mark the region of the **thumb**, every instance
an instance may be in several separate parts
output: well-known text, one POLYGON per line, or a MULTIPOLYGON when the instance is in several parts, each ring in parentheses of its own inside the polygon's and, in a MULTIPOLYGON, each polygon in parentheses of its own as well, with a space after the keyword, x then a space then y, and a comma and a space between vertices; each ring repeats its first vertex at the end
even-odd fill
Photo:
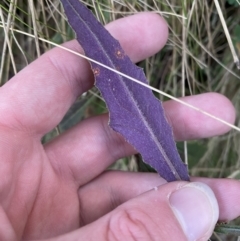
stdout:
POLYGON ((219 214, 217 201, 211 189, 205 184, 195 182, 191 183, 182 182, 176 182, 168 183, 145 193, 121 205, 113 211, 94 222, 84 227, 73 232, 51 240, 51 241, 76 240, 139 240, 172 240, 187 241, 208 240, 212 233, 215 225, 218 219, 219 214))

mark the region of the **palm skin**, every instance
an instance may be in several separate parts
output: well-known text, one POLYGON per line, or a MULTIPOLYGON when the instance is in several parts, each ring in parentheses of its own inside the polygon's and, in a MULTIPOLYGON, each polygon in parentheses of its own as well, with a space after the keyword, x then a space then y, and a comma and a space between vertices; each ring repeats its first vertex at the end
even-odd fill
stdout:
MULTIPOLYGON (((107 240, 109 236, 107 225, 114 215, 110 212, 122 204, 127 204, 132 199, 156 186, 165 184, 164 180, 153 174, 110 172, 105 172, 106 168, 119 158, 135 153, 134 149, 124 141, 122 137, 111 130, 108 126, 108 118, 106 114, 85 120, 45 145, 41 145, 41 138, 59 123, 68 109, 78 96, 93 86, 93 77, 87 62, 72 54, 58 48, 55 48, 42 56, 19 73, 0 89, 0 175, 1 179, 0 186, 0 240, 8 241, 41 239, 52 240, 63 240, 54 237, 67 233, 71 235, 67 240, 74 240, 76 233, 68 233, 76 229, 78 235, 91 241, 92 230, 96 230, 94 221, 99 219, 102 226, 103 240, 107 240)), ((168 32, 165 22, 159 16, 149 13, 143 13, 128 18, 122 19, 108 25, 109 30, 120 42, 133 61, 138 61, 152 55, 163 47, 167 39, 168 32)), ((170 101, 163 104, 169 119, 173 126, 176 140, 184 140, 208 137, 227 132, 228 128, 221 124, 174 102, 170 101)), ((221 220, 229 220, 239 216, 240 208, 236 205, 239 195, 236 191, 239 187, 239 183, 232 180, 197 179, 208 184, 213 190, 218 200, 221 220), (223 192, 227 185, 229 192, 223 192)), ((235 112, 231 104, 225 97, 212 93, 189 97, 184 100, 227 121, 234 122, 235 112), (217 109, 221 105, 221 110, 217 109)), ((79 52, 83 52, 76 41, 70 41, 64 46, 79 52)), ((110 229, 110 233, 119 232, 116 222, 110 229)))

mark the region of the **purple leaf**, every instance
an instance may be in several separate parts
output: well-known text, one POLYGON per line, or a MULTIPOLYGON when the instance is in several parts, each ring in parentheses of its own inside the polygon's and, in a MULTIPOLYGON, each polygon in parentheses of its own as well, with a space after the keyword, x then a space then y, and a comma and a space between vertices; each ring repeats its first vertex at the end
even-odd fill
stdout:
MULTIPOLYGON (((145 162, 154 168, 162 177, 168 181, 183 180, 189 180, 189 178, 186 165, 182 162, 176 148, 176 145, 173 139, 173 135, 172 130, 165 117, 163 108, 160 101, 154 97, 153 93, 149 89, 134 82, 95 63, 91 63, 92 69, 95 76, 96 85, 105 100, 110 113, 110 120, 109 124, 112 129, 119 133, 140 152, 145 162)), ((61 0, 69 22, 76 33, 78 42, 80 43, 87 56, 99 62, 145 83, 147 83, 143 70, 134 65, 125 53, 117 40, 113 38, 105 28, 99 23, 88 9, 77 0, 61 0)))

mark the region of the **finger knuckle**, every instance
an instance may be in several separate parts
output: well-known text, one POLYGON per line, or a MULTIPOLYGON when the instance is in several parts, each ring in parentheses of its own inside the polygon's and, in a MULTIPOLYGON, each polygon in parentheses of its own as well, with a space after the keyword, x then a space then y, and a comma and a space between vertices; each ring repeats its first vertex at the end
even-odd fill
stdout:
POLYGON ((153 221, 147 214, 147 213, 142 210, 134 209, 130 210, 121 210, 116 213, 114 213, 111 217, 109 221, 108 234, 108 240, 120 241, 121 240, 135 241, 142 240, 157 240, 156 236, 154 234, 154 228, 158 229, 157 228, 157 226, 153 221))

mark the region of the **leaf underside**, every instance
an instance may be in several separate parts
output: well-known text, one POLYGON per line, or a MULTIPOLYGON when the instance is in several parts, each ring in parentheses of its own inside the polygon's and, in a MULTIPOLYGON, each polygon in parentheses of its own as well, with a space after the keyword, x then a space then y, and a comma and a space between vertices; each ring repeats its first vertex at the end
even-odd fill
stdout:
MULTIPOLYGON (((101 93, 105 101, 110 113, 110 119, 109 124, 112 129, 122 135, 142 156, 145 162, 154 168, 162 177, 168 181, 183 180, 189 180, 189 178, 186 165, 182 162, 177 150, 173 137, 172 130, 165 117, 163 108, 161 103, 153 94, 151 90, 134 82, 95 63, 91 62, 91 66, 95 77, 95 84, 101 93)), ((86 56, 136 79, 144 83, 147 83, 143 70, 132 63, 130 59, 125 53, 117 40, 113 38, 107 30, 99 23, 91 12, 78 0, 61 0, 69 22, 76 33, 77 39, 85 52, 86 56)))

